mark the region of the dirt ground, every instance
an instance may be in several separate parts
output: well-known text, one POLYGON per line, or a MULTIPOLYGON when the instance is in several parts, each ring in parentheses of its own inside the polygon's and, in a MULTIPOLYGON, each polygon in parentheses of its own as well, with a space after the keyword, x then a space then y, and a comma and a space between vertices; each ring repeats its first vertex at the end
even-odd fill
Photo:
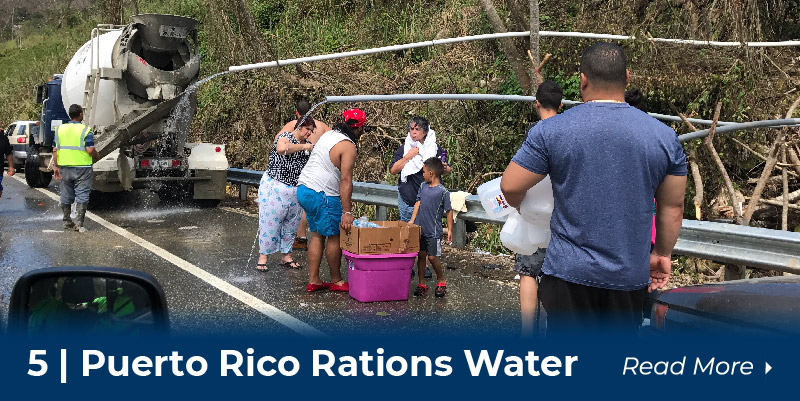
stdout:
MULTIPOLYGON (((442 256, 443 266, 449 270, 458 270, 463 275, 483 277, 505 285, 518 286, 519 281, 516 273, 512 270, 514 263, 514 255, 491 255, 469 248, 456 248, 443 243, 442 256)), ((673 262, 673 275, 665 289, 697 284, 722 281, 723 276, 722 265, 709 261, 692 258, 676 258, 673 262)), ((221 203, 219 207, 226 207, 257 216, 258 210, 257 204, 252 198, 247 200, 240 200, 237 193, 229 192, 229 197, 221 203)), ((752 278, 775 275, 775 272, 750 269, 748 273, 748 278, 752 278)), ((251 198, 253 194, 251 189, 251 198)))
MULTIPOLYGON (((516 274, 512 269, 514 262, 513 255, 493 255, 476 252, 470 249, 462 249, 443 244, 442 251, 442 261, 445 268, 451 270, 458 270, 464 275, 479 276, 517 286, 519 281, 515 279, 516 274)), ((226 207, 255 215, 259 212, 257 204, 253 199, 241 200, 236 196, 230 196, 221 202, 220 207, 226 207)))

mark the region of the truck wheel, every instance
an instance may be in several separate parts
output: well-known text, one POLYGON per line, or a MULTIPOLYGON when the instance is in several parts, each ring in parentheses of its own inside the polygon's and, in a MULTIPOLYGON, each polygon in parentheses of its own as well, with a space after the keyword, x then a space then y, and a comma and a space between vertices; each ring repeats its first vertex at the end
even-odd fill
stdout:
POLYGON ((47 173, 40 171, 39 167, 40 165, 40 157, 37 155, 30 155, 26 158, 25 165, 25 174, 26 182, 30 187, 37 188, 44 188, 48 187, 54 173, 47 173))

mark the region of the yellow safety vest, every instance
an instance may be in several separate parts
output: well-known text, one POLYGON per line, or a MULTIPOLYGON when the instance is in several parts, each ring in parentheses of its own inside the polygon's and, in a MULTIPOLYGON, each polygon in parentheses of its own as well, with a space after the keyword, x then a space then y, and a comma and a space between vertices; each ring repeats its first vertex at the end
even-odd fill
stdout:
POLYGON ((58 166, 91 166, 93 162, 91 155, 85 149, 85 140, 87 135, 91 132, 89 127, 83 124, 77 123, 67 123, 59 126, 56 131, 55 138, 58 166))

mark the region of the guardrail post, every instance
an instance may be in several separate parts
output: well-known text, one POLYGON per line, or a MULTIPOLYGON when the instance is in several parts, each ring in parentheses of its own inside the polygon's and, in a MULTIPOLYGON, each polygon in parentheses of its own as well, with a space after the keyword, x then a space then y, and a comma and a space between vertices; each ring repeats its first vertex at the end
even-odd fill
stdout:
POLYGON ((729 264, 724 264, 724 280, 726 281, 744 279, 746 275, 746 267, 737 265, 729 264))
POLYGON ((387 221, 388 217, 388 211, 386 206, 382 206, 378 205, 377 207, 376 205, 376 216, 375 220, 378 221, 387 221))
POLYGON ((453 247, 464 248, 466 245, 466 225, 465 220, 461 219, 456 219, 454 226, 453 241, 453 247))
POLYGON ((239 196, 240 200, 246 200, 247 198, 248 193, 249 189, 249 185, 245 184, 240 184, 239 189, 239 196))

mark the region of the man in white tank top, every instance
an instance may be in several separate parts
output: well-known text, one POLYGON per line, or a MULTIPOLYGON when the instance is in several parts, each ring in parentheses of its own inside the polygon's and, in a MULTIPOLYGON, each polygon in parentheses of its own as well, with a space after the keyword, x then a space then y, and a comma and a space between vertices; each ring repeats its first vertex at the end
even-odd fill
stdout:
POLYGON ((358 109, 351 109, 344 112, 344 123, 337 124, 332 130, 323 134, 316 143, 307 163, 298 179, 297 199, 305 212, 312 235, 308 245, 309 281, 306 290, 310 292, 326 289, 345 292, 349 290, 348 283, 342 279, 340 269, 342 252, 339 241, 339 228, 349 233, 353 222, 351 197, 353 185, 352 175, 356 157, 356 144, 365 124, 365 113, 358 109), (322 282, 319 273, 324 248, 330 271, 331 283, 322 282))

